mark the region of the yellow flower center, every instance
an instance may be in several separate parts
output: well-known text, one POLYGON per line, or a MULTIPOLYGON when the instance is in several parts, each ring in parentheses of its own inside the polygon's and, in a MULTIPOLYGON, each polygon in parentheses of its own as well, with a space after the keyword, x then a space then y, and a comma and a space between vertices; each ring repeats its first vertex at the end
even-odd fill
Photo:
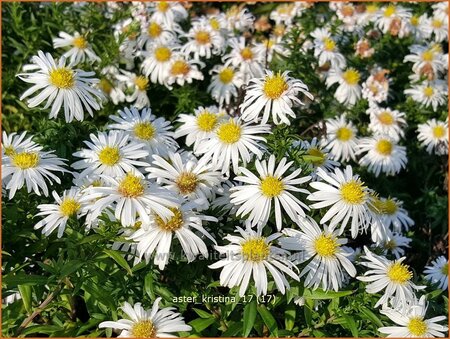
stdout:
POLYGON ((353 133, 351 129, 347 127, 341 127, 337 129, 336 134, 336 138, 341 141, 347 141, 351 139, 353 135, 353 133))
POLYGON ((443 24, 442 20, 434 19, 433 18, 432 23, 433 28, 439 29, 440 28, 444 25, 443 24))
POLYGON ((426 333, 428 329, 428 326, 422 317, 412 317, 409 321, 407 327, 410 333, 415 336, 419 337, 423 337, 426 333))
POLYGON ((164 1, 163 2, 159 2, 157 6, 158 10, 159 11, 164 13, 165 12, 169 9, 169 5, 168 2, 164 1))
POLYGON ((394 119, 391 113, 387 111, 384 111, 378 115, 378 120, 379 120, 381 124, 388 125, 392 125, 394 121, 394 119))
POLYGON ((355 180, 351 180, 351 181, 345 183, 341 185, 340 191, 342 199, 347 203, 356 205, 357 204, 362 204, 364 201, 366 196, 366 192, 364 190, 363 182, 360 182, 355 180))
POLYGON ((367 4, 366 11, 368 13, 374 13, 378 11, 378 5, 374 4, 369 4, 368 6, 367 4))
POLYGON ((199 31, 195 34, 195 38, 197 42, 197 43, 202 44, 206 44, 210 43, 211 39, 210 35, 208 32, 204 31, 199 31))
POLYGON ((438 139, 439 139, 445 136, 445 128, 443 126, 439 125, 433 127, 432 132, 434 137, 438 139))
POLYGON ((63 89, 68 89, 74 87, 75 80, 73 71, 67 68, 58 68, 50 71, 49 76, 49 80, 51 84, 58 88, 63 89))
POLYGON ((255 238, 247 240, 241 244, 242 252, 243 257, 245 261, 259 262, 266 260, 270 253, 270 246, 266 243, 265 238, 255 238))
POLYGON ((428 62, 434 61, 433 60, 434 55, 433 51, 429 50, 428 50, 422 53, 422 60, 428 62))
POLYGON ((214 18, 210 18, 209 22, 211 27, 212 27, 212 29, 216 30, 216 31, 220 29, 220 24, 218 20, 216 19, 218 18, 212 17, 214 18))
POLYGON ((185 76, 189 73, 190 69, 190 67, 188 63, 182 60, 178 60, 174 62, 171 67, 171 74, 175 76, 179 75, 183 75, 185 76))
POLYGON ((280 98, 283 93, 288 89, 288 85, 284 78, 284 77, 279 74, 277 74, 273 76, 267 76, 264 83, 263 90, 266 96, 269 98, 273 100, 280 98))
POLYGON ((393 215, 397 212, 398 208, 397 203, 392 199, 387 199, 383 204, 383 213, 389 215, 393 215))
POLYGON ((20 152, 22 153, 13 154, 12 157, 12 161, 15 166, 18 167, 23 170, 31 168, 35 168, 39 164, 40 158, 39 154, 35 152, 20 152))
POLYGON ((216 132, 218 137, 222 142, 227 144, 231 144, 235 143, 240 140, 241 134, 241 127, 232 120, 231 119, 228 123, 224 123, 220 125, 216 132))
POLYGON ((155 55, 156 60, 160 62, 165 62, 169 60, 172 54, 171 50, 169 48, 165 47, 160 47, 156 48, 154 53, 155 55))
POLYGON ((376 151, 381 154, 387 156, 391 154, 392 152, 393 147, 392 143, 388 140, 384 139, 382 139, 378 141, 376 145, 376 151))
POLYGON ((410 21, 411 25, 416 26, 419 24, 419 17, 415 15, 411 17, 410 21))
POLYGON ((351 86, 358 84, 359 80, 360 80, 360 76, 359 72, 354 69, 349 69, 342 74, 342 76, 344 80, 348 85, 353 85, 351 86))
POLYGON ((267 176, 267 177, 261 180, 261 182, 260 187, 262 192, 266 197, 271 198, 278 196, 282 193, 284 189, 284 185, 282 181, 280 179, 273 176, 267 176))
POLYGON ((137 221, 132 227, 132 229, 136 231, 140 229, 142 225, 142 222, 141 221, 137 221))
POLYGON ((315 147, 311 147, 313 148, 308 149, 308 154, 315 157, 320 158, 320 159, 311 160, 312 163, 316 166, 320 166, 325 162, 326 156, 326 155, 317 148, 315 147))
POLYGON ((448 263, 446 263, 442 266, 441 271, 441 273, 444 275, 448 276, 448 263))
POLYGON ((81 206, 75 199, 71 198, 65 198, 60 205, 60 212, 66 217, 71 217, 75 215, 77 213, 81 206))
POLYGON ((105 78, 102 78, 99 83, 99 88, 100 86, 101 90, 107 94, 110 94, 113 89, 113 86, 110 81, 105 78))
POLYGON ((390 280, 395 283, 403 285, 411 279, 413 275, 408 266, 404 264, 396 262, 388 267, 387 271, 387 275, 390 280))
POLYGON ((241 55, 244 60, 252 60, 253 58, 253 54, 252 50, 248 47, 244 47, 240 52, 241 55))
POLYGON ((139 76, 137 76, 134 81, 135 84, 140 91, 144 91, 147 90, 149 82, 149 80, 145 77, 141 75, 139 76))
POLYGON ((132 328, 131 329, 131 337, 136 338, 154 338, 156 334, 156 329, 152 322, 149 320, 143 320, 134 324, 132 328))
POLYGON ((87 48, 87 41, 82 37, 80 36, 73 39, 73 45, 78 48, 80 49, 84 49, 87 48))
POLYGON ((334 50, 336 45, 334 41, 333 40, 329 38, 325 38, 323 41, 324 45, 324 49, 327 51, 332 51, 334 50))
POLYGON ((113 147, 107 146, 101 150, 98 154, 99 161, 104 165, 111 166, 112 166, 118 163, 121 159, 120 154, 118 147, 113 147))
POLYGON ((133 131, 136 137, 142 140, 150 140, 154 138, 156 130, 154 126, 149 122, 139 122, 134 125, 133 131))
POLYGON ((384 248, 388 250, 394 250, 397 246, 396 242, 393 239, 388 241, 384 244, 384 248))
POLYGON ((4 152, 5 155, 10 157, 14 155, 16 153, 14 147, 12 146, 8 146, 3 148, 4 152))
POLYGON ((317 254, 322 257, 329 257, 334 256, 338 249, 339 245, 336 240, 329 235, 321 234, 319 237, 314 240, 314 248, 317 254))
POLYGON ((384 11, 384 16, 387 17, 391 17, 396 11, 396 7, 392 4, 388 6, 384 11))
POLYGON ((118 189, 119 193, 128 198, 134 198, 143 195, 145 188, 144 184, 140 178, 132 174, 128 174, 120 181, 118 189))
POLYGON ((181 194, 186 195, 184 194, 189 194, 195 191, 196 188, 198 183, 198 179, 197 177, 194 173, 188 172, 184 172, 180 174, 176 180, 176 184, 181 194))
POLYGON ((156 22, 152 22, 148 27, 147 31, 149 36, 153 38, 159 37, 161 35, 162 31, 162 27, 158 24, 156 22))
POLYGON ((222 83, 227 84, 231 82, 234 76, 234 72, 231 68, 227 67, 228 68, 225 68, 219 72, 219 78, 222 83))
POLYGON ((155 221, 158 227, 163 230, 169 232, 173 232, 181 228, 182 227, 184 222, 182 213, 179 209, 175 208, 169 208, 173 213, 174 214, 168 221, 164 221, 160 216, 156 215, 155 216, 155 221))
POLYGON ((427 97, 431 97, 434 93, 434 91, 432 87, 428 86, 429 87, 425 87, 423 90, 423 94, 427 97))
POLYGON ((217 123, 217 116, 214 114, 207 111, 204 111, 197 115, 197 124, 200 130, 206 132, 211 132, 215 127, 217 123))

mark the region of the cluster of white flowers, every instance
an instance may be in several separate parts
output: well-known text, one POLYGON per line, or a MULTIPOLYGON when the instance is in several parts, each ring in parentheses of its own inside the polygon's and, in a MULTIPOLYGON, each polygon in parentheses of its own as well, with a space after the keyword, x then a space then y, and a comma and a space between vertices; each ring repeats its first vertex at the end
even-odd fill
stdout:
MULTIPOLYGON (((375 32, 401 38, 412 35, 414 42, 404 62, 413 62, 411 85, 405 92, 418 104, 438 110, 447 100, 447 58, 440 44, 448 39, 446 3, 435 3, 432 17, 414 17, 410 10, 397 4, 367 5, 332 1, 330 8, 342 22, 341 32, 332 33, 328 23, 314 30, 301 49, 315 57, 323 80, 329 91, 334 87, 337 102, 350 109, 363 100, 368 102, 369 136, 358 138, 358 127, 344 112, 326 120, 326 133, 320 138, 294 141, 290 147, 311 158, 307 175, 286 155, 278 157, 267 149, 267 138, 274 125, 289 124, 315 99, 306 84, 288 73, 269 70, 268 63, 277 55, 288 55, 282 38, 295 27, 295 19, 313 4, 298 2, 280 5, 269 16, 276 23, 267 41, 240 36, 254 28, 256 18, 242 6, 233 6, 226 12, 217 11, 191 20, 188 31, 184 31, 181 24, 189 18, 186 8, 178 2, 132 3, 132 17, 114 26, 114 34, 120 44, 121 66, 113 64, 99 70, 100 77, 73 67, 84 62, 97 63, 99 59, 86 35, 61 33, 54 41, 54 47, 68 50, 57 60, 40 51, 17 77, 34 85, 23 94, 21 100, 39 92, 26 102, 30 108, 44 103, 54 119, 63 108, 66 121, 83 120, 85 111, 92 115, 107 98, 123 109, 112 115, 105 131, 90 135, 85 147, 72 154, 78 159, 70 165, 23 134, 3 134, 2 161, 2 186, 8 191, 10 200, 24 186, 38 194, 50 195, 46 183, 61 182, 55 172, 73 174, 73 187, 60 193, 52 191, 56 204, 39 204, 40 216, 46 216, 34 226, 47 236, 57 229, 57 236, 62 237, 69 218, 83 220, 87 231, 99 227, 102 217, 121 224, 120 233, 128 242, 111 244, 135 258, 135 265, 144 259, 164 271, 175 241, 181 246, 189 264, 200 255, 207 258, 213 247, 225 257, 210 265, 210 269, 221 269, 220 284, 231 288, 237 286, 242 297, 253 283, 258 295, 267 294, 270 280, 283 295, 290 286, 289 280, 299 281, 304 276, 304 287, 337 291, 358 274, 355 265, 370 268, 358 279, 367 283, 367 293, 384 292, 375 306, 400 326, 379 328, 381 332, 393 336, 441 336, 448 328, 438 324, 445 316, 425 320, 426 303, 423 296, 418 301, 414 292, 426 288, 413 284, 413 273, 402 257, 411 240, 403 234, 415 224, 398 198, 380 196, 365 184, 349 163, 354 161, 375 175, 398 175, 407 165, 406 147, 400 144, 405 137, 406 114, 391 107, 382 107, 392 93, 390 86, 395 71, 372 66, 363 82, 363 72, 355 68, 340 48, 343 33, 357 38, 355 57, 365 59, 378 52, 371 47, 369 38, 375 32), (175 124, 157 115, 158 107, 150 107, 151 86, 183 86, 206 78, 206 62, 214 58, 221 61, 209 70, 210 80, 207 89, 217 106, 199 107, 192 112, 179 115, 175 124), (366 247, 362 259, 346 244, 349 239, 370 232, 373 243, 373 252, 366 247), (235 222, 236 232, 220 238, 213 236, 220 220, 210 215, 213 209, 222 211, 221 219, 235 222), (376 248, 384 252, 380 255, 374 254, 376 248)), ((169 336, 168 332, 191 330, 169 307, 158 311, 158 299, 150 311, 126 303, 123 310, 131 318, 100 325, 122 330, 121 337, 169 336)), ((448 154, 448 122, 432 119, 418 126, 418 138, 429 153, 448 154)), ((446 290, 448 273, 447 259, 441 257, 426 270, 428 280, 446 290)), ((122 7, 108 7, 112 12, 122 7)))

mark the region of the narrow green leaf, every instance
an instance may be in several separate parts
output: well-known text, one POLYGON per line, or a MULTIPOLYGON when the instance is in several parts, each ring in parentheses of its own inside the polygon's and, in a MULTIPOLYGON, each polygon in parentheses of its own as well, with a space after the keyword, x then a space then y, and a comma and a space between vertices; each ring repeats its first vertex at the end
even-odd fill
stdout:
POLYGON ((331 291, 324 291, 320 289, 314 290, 309 289, 305 289, 303 293, 303 297, 307 299, 322 300, 337 298, 353 294, 355 292, 353 291, 337 291, 339 292, 331 291))
POLYGON ((126 270, 129 275, 133 275, 133 274, 130 267, 128 263, 125 259, 120 252, 112 250, 106 249, 104 249, 103 252, 113 259, 117 264, 126 270))
POLYGON ((257 309, 256 300, 253 300, 253 301, 249 303, 244 307, 243 318, 243 324, 242 333, 243 337, 247 337, 250 333, 252 329, 255 322, 257 311, 257 309))
POLYGON ((346 323, 344 327, 348 328, 351 332, 353 337, 359 337, 359 333, 355 320, 350 316, 345 314, 341 316, 346 319, 346 323))
POLYGON ((380 319, 379 319, 377 315, 367 308, 363 306, 362 305, 359 309, 359 311, 360 311, 370 320, 378 327, 380 327, 384 326, 380 319))
POLYGON ((32 311, 32 289, 30 285, 19 285, 18 287, 25 309, 29 315, 32 311))
POLYGON ((62 267, 60 271, 60 278, 64 278, 70 275, 76 271, 85 264, 85 261, 77 260, 72 260, 62 266, 62 267))
POLYGON ((200 317, 205 319, 209 318, 214 317, 214 315, 203 310, 197 308, 193 308, 193 309, 200 317))
POLYGON ((205 319, 201 318, 197 318, 189 323, 195 331, 200 333, 202 331, 214 323, 217 320, 214 318, 209 318, 205 319))
POLYGON ((35 275, 30 275, 24 274, 20 273, 22 274, 9 275, 5 275, 2 279, 2 283, 8 286, 8 288, 12 288, 15 287, 19 285, 43 285, 47 284, 48 281, 48 277, 35 275))
POLYGON ((264 305, 258 305, 257 310, 266 326, 267 326, 270 332, 274 337, 278 337, 278 327, 275 319, 273 316, 267 309, 264 305))
POLYGON ((152 272, 151 272, 147 274, 144 279, 144 289, 145 291, 149 296, 152 300, 156 299, 155 292, 154 294, 153 277, 152 272))
POLYGON ((296 307, 293 305, 288 305, 285 310, 285 328, 290 331, 294 328, 296 313, 296 307))

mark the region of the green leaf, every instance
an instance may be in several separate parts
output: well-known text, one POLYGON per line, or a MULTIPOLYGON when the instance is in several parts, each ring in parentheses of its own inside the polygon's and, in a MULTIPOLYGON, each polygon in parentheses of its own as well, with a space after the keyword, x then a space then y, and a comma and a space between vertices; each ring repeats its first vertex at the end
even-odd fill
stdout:
POLYGON ((130 267, 128 263, 124 258, 121 253, 121 252, 116 251, 107 249, 104 249, 103 252, 113 259, 116 263, 126 270, 129 275, 133 275, 133 274, 130 267))
POLYGON ((209 318, 214 317, 214 315, 207 312, 203 310, 195 308, 192 309, 200 316, 200 317, 205 319, 209 318))
POLYGON ((258 305, 257 310, 266 326, 267 326, 270 332, 274 337, 278 337, 278 327, 275 319, 273 316, 267 309, 264 305, 258 305))
POLYGON ((85 261, 77 260, 72 260, 62 266, 60 273, 60 278, 64 278, 70 275, 76 271, 86 263, 85 261))
POLYGON ((256 300, 253 300, 253 301, 249 303, 244 307, 243 318, 243 324, 242 333, 243 337, 247 337, 250 333, 252 329, 255 322, 257 311, 257 309, 256 300))
POLYGON ((384 326, 380 319, 377 316, 377 315, 367 308, 363 306, 362 305, 359 309, 360 313, 361 312, 378 327, 380 327, 384 326))
POLYGON ((149 296, 152 300, 156 299, 155 292, 154 294, 153 277, 152 272, 151 272, 147 274, 144 279, 144 289, 145 291, 149 296))
POLYGON ((35 275, 29 275, 22 273, 18 274, 12 275, 5 275, 2 280, 2 283, 7 285, 9 289, 15 287, 19 285, 43 285, 47 284, 48 280, 48 277, 35 275))
POLYGON ((27 285, 19 285, 18 287, 25 309, 29 315, 32 311, 32 291, 31 286, 27 285))
POLYGON ((309 289, 305 289, 303 295, 303 297, 307 299, 322 300, 337 298, 353 294, 355 292, 353 291, 340 291, 336 292, 334 291, 324 291, 320 289, 314 290, 309 289))
POLYGON ((228 324, 228 328, 227 330, 223 332, 222 337, 234 337, 236 336, 241 332, 243 324, 242 322, 238 322, 234 323, 228 324))
POLYGON ((285 329, 291 331, 294 327, 295 323, 296 311, 296 307, 293 305, 288 305, 285 310, 285 317, 284 315, 285 321, 285 329))
POLYGON ((350 316, 345 314, 341 316, 346 320, 345 326, 344 327, 348 328, 351 332, 353 337, 359 337, 359 334, 355 320, 350 316))
POLYGON ((200 333, 202 331, 214 323, 217 320, 214 318, 208 318, 206 319, 200 318, 194 320, 189 323, 195 331, 200 333))

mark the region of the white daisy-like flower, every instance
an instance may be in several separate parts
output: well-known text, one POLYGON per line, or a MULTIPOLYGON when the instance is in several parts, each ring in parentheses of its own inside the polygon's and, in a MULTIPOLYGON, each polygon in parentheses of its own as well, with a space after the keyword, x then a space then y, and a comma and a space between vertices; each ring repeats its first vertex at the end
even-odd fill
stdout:
POLYGON ((398 35, 399 31, 400 31, 402 26, 406 24, 412 15, 410 8, 405 8, 399 5, 393 3, 383 7, 378 11, 376 15, 375 26, 377 27, 384 33, 390 32, 394 36, 398 35))
POLYGON ((405 113, 401 112, 397 110, 393 110, 389 108, 376 107, 369 110, 370 114, 369 130, 377 134, 387 135, 397 141, 404 136, 404 130, 403 130, 406 126, 405 113))
POLYGON ((290 168, 294 162, 287 163, 287 159, 283 158, 275 169, 275 155, 270 155, 268 162, 256 160, 255 165, 258 173, 258 177, 243 167, 239 167, 240 175, 233 179, 244 183, 244 185, 231 188, 231 202, 237 205, 241 205, 235 214, 246 216, 247 220, 251 222, 252 227, 256 225, 263 227, 268 221, 272 208, 272 200, 275 206, 275 217, 277 229, 281 231, 282 225, 282 217, 280 204, 288 215, 294 222, 298 222, 300 216, 305 217, 304 209, 309 210, 308 206, 295 197, 291 192, 300 192, 308 195, 310 191, 296 187, 310 180, 311 176, 299 177, 301 169, 297 169, 288 175, 284 175, 290 168))
POLYGON ((124 84, 118 81, 116 77, 119 73, 119 69, 113 65, 105 67, 101 70, 101 76, 100 81, 96 86, 116 105, 125 101, 126 100, 126 96, 124 92, 125 88, 124 84))
POLYGON ((261 54, 266 56, 267 63, 271 63, 275 55, 277 55, 287 59, 291 54, 290 50, 280 43, 276 37, 273 36, 268 39, 263 39, 260 43, 256 43, 254 49, 257 54, 261 54))
POLYGON ((139 47, 148 50, 152 47, 153 44, 161 44, 165 45, 170 44, 176 41, 176 35, 175 31, 170 29, 163 23, 158 23, 154 21, 146 21, 141 26, 141 33, 138 38, 137 42, 139 47))
POLYGON ((228 29, 233 30, 242 31, 246 29, 252 28, 254 23, 255 18, 250 12, 247 8, 242 8, 242 6, 233 5, 233 6, 229 8, 225 14, 225 17, 228 23, 228 29))
POLYGON ((174 153, 170 152, 167 160, 157 155, 153 155, 154 160, 151 167, 147 167, 146 170, 151 173, 147 177, 156 179, 167 188, 176 192, 182 196, 192 199, 208 199, 211 195, 212 189, 219 185, 221 180, 221 173, 212 170, 212 165, 203 161, 198 161, 193 155, 187 159, 183 159, 179 153, 174 153))
POLYGON ((429 38, 434 34, 434 41, 439 43, 444 42, 448 40, 448 13, 437 11, 433 15, 429 20, 427 25, 424 25, 424 32, 426 37, 429 38))
POLYGON ((238 90, 244 83, 242 74, 238 71, 231 67, 221 65, 217 65, 209 72, 212 74, 211 78, 211 82, 207 89, 211 94, 212 98, 218 102, 220 107, 224 103, 229 105, 232 97, 238 97, 238 90))
POLYGON ((219 253, 226 255, 226 258, 208 266, 213 269, 222 268, 220 276, 220 285, 231 288, 235 286, 240 286, 238 294, 242 297, 247 291, 251 276, 255 283, 258 296, 267 294, 268 288, 268 283, 267 270, 270 272, 279 291, 283 294, 290 286, 285 276, 285 274, 298 281, 299 277, 292 269, 297 269, 292 262, 286 259, 289 252, 275 246, 271 243, 281 237, 282 233, 275 233, 267 237, 262 236, 261 229, 255 231, 248 228, 245 230, 239 227, 235 227, 240 236, 227 234, 224 239, 228 240, 230 244, 223 246, 214 246, 219 253))
POLYGON ((311 141, 303 140, 297 140, 292 143, 292 147, 305 151, 307 153, 304 155, 311 157, 311 159, 304 159, 310 163, 312 172, 311 176, 314 178, 316 176, 317 168, 321 168, 325 170, 325 171, 329 171, 340 165, 339 162, 329 159, 328 152, 323 148, 325 148, 322 142, 320 142, 315 136, 311 141))
POLYGON ((144 75, 150 78, 150 82, 155 83, 164 84, 168 77, 169 69, 174 53, 174 46, 164 45, 152 45, 149 51, 145 51, 141 53, 145 58, 142 63, 141 66, 144 75))
POLYGON ((357 144, 356 129, 351 121, 347 121, 345 114, 343 114, 335 118, 326 119, 326 134, 324 142, 326 148, 329 152, 332 159, 338 161, 347 161, 351 159, 355 160, 355 153, 357 144))
POLYGON ((293 255, 294 258, 298 258, 299 263, 309 262, 300 274, 300 277, 307 275, 304 283, 306 287, 312 287, 314 290, 320 286, 326 291, 331 289, 338 291, 343 284, 345 271, 353 278, 356 274, 356 269, 348 258, 352 254, 343 249, 342 245, 347 244, 347 239, 343 238, 338 238, 338 234, 324 225, 324 230, 321 230, 313 218, 304 218, 298 223, 300 231, 292 229, 284 229, 283 232, 287 237, 279 240, 281 247, 290 251, 298 252, 293 255))
POLYGON ((386 75, 388 71, 378 67, 370 73, 372 73, 362 85, 362 97, 368 100, 370 105, 374 103, 379 103, 387 100, 390 86, 389 83, 390 79, 387 78, 386 75))
POLYGON ((363 276, 358 276, 356 279, 369 283, 366 287, 366 292, 372 294, 385 290, 382 296, 374 306, 386 305, 391 298, 394 305, 407 306, 407 301, 414 298, 414 290, 420 290, 425 288, 425 286, 418 286, 411 282, 413 274, 408 265, 401 263, 407 258, 403 257, 394 261, 389 260, 384 257, 376 255, 370 252, 367 247, 363 247, 366 255, 361 258, 367 261, 360 261, 361 265, 371 268, 363 276))
POLYGON ((145 148, 144 144, 130 140, 130 135, 122 131, 113 131, 106 133, 98 131, 98 135, 90 134, 91 141, 83 141, 89 147, 73 153, 73 156, 83 159, 77 161, 72 164, 72 169, 81 170, 80 177, 85 177, 92 174, 105 175, 114 177, 121 176, 129 172, 138 172, 136 168, 149 166, 149 163, 139 160, 148 157, 149 153, 145 148))
POLYGON ((222 185, 216 188, 214 192, 214 197, 210 200, 212 201, 211 206, 213 208, 218 208, 221 212, 235 214, 237 210, 237 206, 231 203, 231 188, 241 185, 241 184, 230 180, 226 180, 222 185))
POLYGON ((151 2, 147 3, 148 9, 151 14, 150 18, 150 22, 154 21, 154 22, 158 23, 163 24, 170 29, 176 27, 176 23, 180 22, 188 17, 188 12, 181 3, 172 1, 161 1, 159 2, 151 2))
POLYGON ((116 178, 102 175, 103 180, 107 186, 94 186, 88 187, 85 191, 86 199, 93 200, 93 204, 89 207, 90 211, 89 224, 94 220, 98 218, 105 209, 111 208, 115 211, 114 215, 117 220, 120 220, 123 226, 128 226, 136 224, 136 214, 140 216, 142 223, 150 223, 149 213, 155 213, 165 220, 173 216, 173 212, 168 208, 177 206, 170 191, 158 187, 141 178, 141 174, 127 173, 126 175, 116 178))
POLYGON ((138 109, 150 106, 150 101, 148 96, 147 91, 149 87, 149 80, 146 76, 133 73, 121 70, 122 74, 119 74, 115 77, 120 81, 125 82, 127 89, 133 93, 126 96, 126 100, 132 103, 138 109))
POLYGON ((38 205, 39 213, 35 216, 47 216, 34 226, 34 229, 38 229, 42 228, 42 232, 45 236, 49 236, 54 230, 58 229, 57 237, 61 239, 69 219, 73 217, 79 219, 82 215, 86 213, 86 200, 80 193, 79 188, 75 187, 64 191, 62 197, 59 196, 55 190, 52 194, 55 200, 56 204, 42 204, 38 205))
POLYGON ((238 168, 240 159, 244 166, 251 161, 253 153, 259 160, 263 154, 264 147, 261 143, 267 140, 258 134, 263 134, 270 133, 270 125, 252 125, 248 122, 244 123, 237 118, 230 118, 220 123, 216 128, 213 135, 210 139, 206 140, 198 145, 195 151, 196 154, 204 154, 205 159, 211 159, 212 163, 224 173, 230 173, 230 163, 234 173, 238 173, 238 168))
POLYGON ((185 86, 185 83, 190 84, 194 80, 203 80, 204 78, 203 74, 199 71, 198 67, 204 66, 204 64, 197 60, 191 60, 180 54, 176 53, 171 60, 168 67, 168 74, 166 78, 166 86, 170 89, 172 89, 172 84, 176 83, 181 86, 185 86))
POLYGON ((282 4, 281 4, 276 7, 270 14, 270 19, 275 21, 276 25, 277 24, 283 23, 287 25, 291 25, 294 18, 297 14, 297 11, 301 8, 297 7, 295 2, 290 3, 282 4))
POLYGON ((436 80, 432 82, 426 81, 420 84, 413 85, 409 88, 403 91, 406 95, 411 97, 414 101, 419 103, 427 107, 431 106, 433 109, 433 111, 437 111, 438 107, 445 104, 447 102, 448 90, 447 83, 441 80, 436 80))
POLYGON ((188 114, 179 114, 177 121, 183 123, 174 133, 174 137, 178 139, 183 136, 186 136, 186 145, 189 146, 193 145, 194 150, 196 150, 199 143, 204 140, 213 137, 215 130, 221 121, 227 118, 226 114, 215 106, 203 107, 201 106, 194 110, 194 115, 188 114))
POLYGON ((388 337, 401 338, 420 338, 441 337, 445 337, 445 332, 449 331, 447 326, 438 324, 438 323, 447 319, 447 316, 437 316, 430 319, 426 319, 427 304, 425 295, 418 300, 415 296, 410 300, 404 309, 386 307, 379 312, 385 315, 398 326, 392 326, 382 327, 377 330, 388 337))
POLYGON ((213 29, 210 25, 204 24, 197 24, 190 28, 189 33, 182 35, 188 39, 181 49, 181 53, 189 55, 189 54, 193 53, 193 58, 197 60, 202 57, 209 59, 214 55, 220 54, 225 46, 225 41, 222 35, 218 32, 213 29))
POLYGON ((411 243, 412 239, 404 236, 399 233, 388 231, 387 239, 386 239, 377 243, 377 246, 383 249, 383 254, 390 254, 394 255, 397 260, 405 254, 405 248, 409 248, 411 243))
POLYGON ((438 49, 433 45, 427 46, 417 45, 413 45, 409 47, 411 54, 405 56, 404 62, 414 62, 412 69, 414 73, 421 75, 429 75, 429 80, 433 80, 440 73, 444 73, 444 64, 442 58, 442 51, 438 49), (431 72, 431 77, 430 74, 430 70, 431 72))
POLYGON ((59 38, 53 38, 53 44, 54 48, 62 48, 71 47, 68 51, 63 54, 64 57, 70 60, 71 65, 75 65, 81 62, 85 62, 86 56, 90 62, 99 61, 101 59, 97 56, 84 36, 82 36, 76 31, 73 36, 65 32, 59 32, 59 38))
POLYGON ((310 34, 314 39, 314 56, 318 58, 319 66, 323 66, 329 62, 331 67, 335 67, 339 69, 344 69, 347 65, 345 57, 340 53, 335 40, 331 35, 327 28, 317 28, 310 34))
POLYGON ((154 264, 158 266, 160 270, 163 270, 169 261, 170 255, 170 251, 173 237, 178 239, 187 258, 188 263, 193 261, 197 255, 202 254, 206 259, 208 256, 208 250, 206 244, 199 236, 206 237, 216 245, 215 239, 203 228, 202 224, 206 221, 217 222, 216 218, 199 214, 193 210, 197 205, 193 203, 187 203, 171 209, 173 216, 166 220, 154 214, 150 215, 150 223, 147 225, 143 224, 141 228, 131 235, 128 239, 136 242, 138 255, 140 261, 144 256, 147 263, 149 262, 154 253, 154 264), (201 236, 193 233, 197 230, 201 236))
POLYGON ((118 112, 120 116, 111 115, 110 117, 115 123, 107 125, 109 129, 123 130, 132 136, 135 141, 145 144, 145 149, 148 150, 149 154, 158 154, 163 156, 167 155, 169 151, 175 151, 179 146, 173 138, 174 133, 170 131, 172 128, 169 121, 167 121, 162 117, 157 117, 153 115, 150 108, 145 108, 140 111, 135 107, 130 107, 118 112))
POLYGON ((367 166, 369 171, 373 173, 376 177, 382 172, 387 175, 395 175, 405 168, 407 163, 406 148, 407 147, 398 145, 396 141, 389 136, 381 135, 376 135, 374 136, 360 139, 356 154, 360 154, 367 153, 359 159, 359 164, 362 166, 367 166))
POLYGON ((174 312, 175 308, 171 307, 161 308, 160 310, 158 306, 161 299, 160 297, 155 300, 152 308, 149 310, 145 310, 139 302, 132 306, 126 301, 122 309, 129 319, 120 319, 117 321, 105 321, 99 324, 99 328, 112 328, 121 331, 118 337, 127 338, 148 338, 159 337, 166 338, 175 336, 169 333, 184 331, 188 331, 192 330, 191 326, 185 324, 183 317, 178 313, 174 312))
POLYGON ((424 123, 418 125, 418 139, 421 143, 421 147, 426 147, 426 150, 429 154, 434 153, 440 155, 448 154, 448 142, 449 138, 448 133, 448 121, 440 121, 435 119, 431 119, 424 123))
POLYGON ((252 45, 247 45, 244 36, 239 38, 233 38, 228 41, 229 46, 232 48, 229 54, 224 55, 222 59, 226 67, 231 65, 234 69, 238 69, 243 76, 244 83, 247 83, 251 78, 264 76, 264 72, 265 54, 259 53, 252 45))
POLYGON ((9 199, 13 198, 18 190, 19 190, 26 184, 28 194, 33 190, 37 195, 41 196, 41 191, 46 196, 48 196, 47 180, 51 186, 55 180, 59 185, 61 181, 53 172, 69 172, 64 169, 66 159, 59 158, 52 151, 46 152, 42 151, 42 147, 35 144, 27 144, 30 148, 21 147, 11 151, 8 156, 3 156, 1 168, 2 182, 6 184, 5 188, 9 191, 9 199))
POLYGON ((359 100, 361 96, 360 75, 359 71, 353 68, 347 68, 344 72, 337 68, 331 68, 327 76, 326 81, 327 88, 330 88, 333 84, 337 83, 339 84, 334 95, 337 101, 345 105, 352 106, 359 100))
POLYGON ((8 134, 3 130, 2 137, 2 145, 1 149, 2 153, 2 161, 5 161, 4 157, 10 157, 17 153, 19 153, 25 150, 31 151, 34 149, 43 149, 39 145, 32 140, 33 136, 30 136, 25 139, 27 132, 25 131, 20 134, 20 135, 15 132, 8 134))
POLYGON ((385 223, 387 227, 392 227, 394 231, 398 232, 407 231, 410 227, 414 225, 414 221, 408 216, 407 210, 403 208, 403 202, 395 198, 390 197, 388 198, 382 198, 382 197, 378 199, 377 208, 381 211, 384 225, 385 223))
POLYGON ((62 56, 57 63, 49 53, 44 54, 42 51, 38 51, 38 55, 31 58, 33 64, 23 66, 23 71, 30 73, 21 73, 17 75, 21 80, 34 85, 24 92, 20 98, 20 101, 38 91, 41 92, 34 97, 27 100, 28 107, 36 107, 47 99, 44 109, 51 107, 49 118, 56 118, 60 110, 63 108, 66 122, 70 122, 74 119, 81 121, 84 119, 84 111, 87 111, 93 117, 93 110, 100 110, 101 106, 97 100, 101 101, 105 98, 102 93, 97 89, 92 86, 100 81, 92 76, 96 73, 92 72, 87 72, 77 69, 75 70, 70 67, 65 65, 66 59, 62 56))
POLYGON ((318 202, 309 206, 315 209, 329 207, 327 211, 320 221, 321 225, 330 221, 329 229, 334 229, 337 225, 341 224, 340 233, 341 235, 351 218, 351 232, 352 238, 356 238, 359 233, 367 228, 370 219, 369 215, 370 199, 369 190, 360 179, 358 175, 354 175, 352 167, 348 165, 343 171, 336 167, 333 172, 328 173, 319 168, 316 175, 324 181, 311 182, 310 186, 318 190, 310 194, 306 199, 318 202))
POLYGON ((300 80, 288 76, 288 72, 278 73, 276 74, 269 70, 266 70, 266 75, 262 78, 255 78, 251 80, 249 85, 246 89, 246 94, 243 102, 240 106, 242 119, 245 121, 251 121, 258 122, 260 117, 260 113, 263 112, 261 120, 261 124, 266 124, 271 114, 275 125, 283 123, 290 125, 287 115, 295 119, 296 115, 291 109, 294 104, 303 105, 304 103, 297 97, 300 92, 313 101, 313 97, 308 91, 308 87, 300 80))
POLYGON ((434 284, 437 284, 439 289, 446 290, 448 289, 448 283, 449 279, 448 274, 448 258, 444 256, 440 256, 431 262, 431 265, 425 267, 424 273, 427 280, 434 284))

